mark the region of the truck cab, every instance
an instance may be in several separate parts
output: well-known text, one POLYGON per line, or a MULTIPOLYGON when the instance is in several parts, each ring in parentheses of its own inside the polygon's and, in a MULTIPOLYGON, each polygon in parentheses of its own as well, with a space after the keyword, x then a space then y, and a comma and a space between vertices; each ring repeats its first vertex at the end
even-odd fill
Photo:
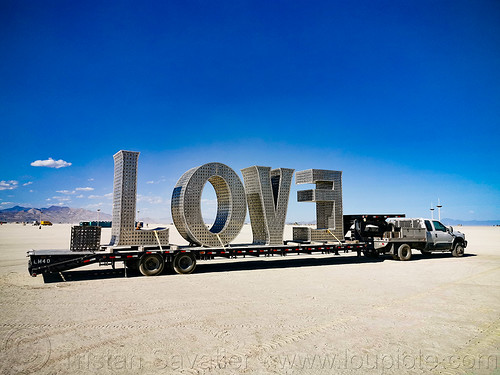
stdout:
POLYGON ((458 233, 453 233, 453 230, 444 226, 441 222, 434 220, 424 220, 426 231, 427 241, 429 250, 435 250, 437 251, 442 250, 446 251, 451 249, 456 237, 457 237, 458 233))
POLYGON ((413 219, 407 218, 393 218, 386 220, 395 227, 393 227, 393 233, 389 233, 390 238, 388 241, 392 243, 392 254, 396 256, 396 250, 402 245, 407 244, 406 248, 419 250, 423 253, 451 251, 453 256, 462 256, 467 245, 464 234, 455 230, 450 226, 446 226, 439 221, 435 220, 420 218, 413 219))

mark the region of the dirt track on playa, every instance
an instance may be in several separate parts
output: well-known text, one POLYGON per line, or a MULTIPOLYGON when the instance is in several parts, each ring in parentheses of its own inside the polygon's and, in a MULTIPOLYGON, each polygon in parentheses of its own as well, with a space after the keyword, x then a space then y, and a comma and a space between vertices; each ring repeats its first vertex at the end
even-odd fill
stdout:
MULTIPOLYGON (((0 373, 7 374, 34 372, 44 374, 88 373, 115 374, 160 374, 164 373, 279 374, 485 374, 500 373, 499 353, 500 337, 500 227, 462 227, 469 244, 464 258, 454 258, 448 254, 425 257, 417 253, 410 262, 395 261, 388 257, 374 260, 349 254, 313 256, 309 255, 231 260, 200 261, 194 274, 188 275, 167 274, 156 277, 123 277, 123 271, 92 266, 65 273, 66 282, 44 283, 41 276, 33 278, 28 275, 26 251, 30 249, 68 248, 71 225, 57 225, 41 228, 9 224, 0 226, 0 349, 0 373)), ((251 229, 246 225, 237 241, 251 242, 251 229)), ((178 235, 171 228, 171 243, 181 243, 178 235)), ((108 229, 103 232, 103 244, 110 237, 108 229)))

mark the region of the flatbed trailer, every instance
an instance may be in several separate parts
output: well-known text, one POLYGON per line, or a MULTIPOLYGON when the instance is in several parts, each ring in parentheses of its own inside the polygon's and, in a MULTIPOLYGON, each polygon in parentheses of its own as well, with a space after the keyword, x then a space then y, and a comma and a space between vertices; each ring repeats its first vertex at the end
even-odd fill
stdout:
POLYGON ((170 246, 166 247, 152 246, 104 247, 100 250, 92 251, 50 250, 32 250, 27 253, 29 259, 28 268, 30 275, 34 277, 40 274, 53 274, 93 264, 101 266, 111 266, 115 269, 116 263, 122 262, 124 266, 125 276, 127 276, 127 270, 137 270, 145 276, 153 276, 161 274, 166 267, 180 274, 188 274, 193 272, 198 260, 207 260, 219 257, 230 259, 249 256, 285 256, 289 254, 311 254, 315 253, 339 255, 340 252, 356 252, 358 256, 367 251, 369 244, 365 243, 289 243, 282 245, 234 245, 223 247, 214 247, 170 246))

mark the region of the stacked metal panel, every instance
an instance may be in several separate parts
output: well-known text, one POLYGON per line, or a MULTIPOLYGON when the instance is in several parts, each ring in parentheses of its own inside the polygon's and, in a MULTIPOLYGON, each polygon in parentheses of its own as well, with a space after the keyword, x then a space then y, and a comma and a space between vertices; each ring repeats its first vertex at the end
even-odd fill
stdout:
POLYGON ((127 151, 121 150, 114 155, 114 183, 113 206, 113 214, 110 246, 135 245, 158 245, 158 239, 161 245, 168 245, 169 241, 169 233, 168 229, 157 230, 156 233, 152 231, 143 231, 135 229, 136 196, 137 190, 137 167, 139 152, 127 151))
POLYGON ((306 241, 319 242, 344 240, 343 227, 342 188, 342 172, 340 171, 313 169, 308 170, 300 171, 296 173, 296 184, 312 183, 316 184, 316 189, 298 191, 297 198, 299 202, 316 202, 316 207, 317 229, 305 227, 293 227, 293 239, 297 241, 306 241))
POLYGON ((95 251, 99 250, 100 245, 101 231, 101 227, 79 226, 73 226, 71 230, 70 251, 95 251))
POLYGON ((178 231, 188 242, 201 246, 224 246, 231 242, 239 233, 243 225, 246 214, 246 201, 244 187, 239 177, 231 168, 221 163, 208 163, 201 166, 190 169, 182 175, 174 188, 171 205, 173 221, 178 231), (206 182, 210 182, 215 190, 217 198, 217 213, 215 221, 212 227, 208 229, 203 220, 200 205, 203 188, 206 182))
POLYGON ((241 170, 243 175, 248 206, 252 228, 254 244, 263 244, 274 245, 283 244, 283 234, 287 211, 291 183, 294 170, 292 169, 280 168, 271 170, 271 167, 253 166, 241 170))

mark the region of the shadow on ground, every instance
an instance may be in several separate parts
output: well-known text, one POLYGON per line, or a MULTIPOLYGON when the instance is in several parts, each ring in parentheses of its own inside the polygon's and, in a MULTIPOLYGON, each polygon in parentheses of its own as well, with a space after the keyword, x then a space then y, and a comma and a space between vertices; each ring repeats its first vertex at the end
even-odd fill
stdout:
MULTIPOLYGON (((375 258, 360 256, 341 256, 327 255, 314 257, 303 254, 297 255, 291 254, 285 257, 273 257, 228 259, 227 261, 223 262, 199 261, 194 272, 199 274, 208 273, 225 272, 246 271, 260 269, 279 269, 318 266, 326 266, 352 264, 378 263, 386 261, 391 261, 400 262, 388 256, 382 256, 375 258)), ((125 268, 118 268, 116 269, 82 270, 73 270, 55 274, 43 275, 44 283, 79 281, 101 279, 106 279, 125 278, 125 268)), ((436 259, 449 258, 453 258, 450 253, 438 253, 428 255, 414 254, 409 262, 436 259)), ((167 264, 164 273, 159 277, 170 277, 175 275, 167 264)), ((142 277, 142 275, 136 271, 127 270, 127 278, 142 277)), ((464 254, 464 258, 477 256, 474 254, 464 254)))

